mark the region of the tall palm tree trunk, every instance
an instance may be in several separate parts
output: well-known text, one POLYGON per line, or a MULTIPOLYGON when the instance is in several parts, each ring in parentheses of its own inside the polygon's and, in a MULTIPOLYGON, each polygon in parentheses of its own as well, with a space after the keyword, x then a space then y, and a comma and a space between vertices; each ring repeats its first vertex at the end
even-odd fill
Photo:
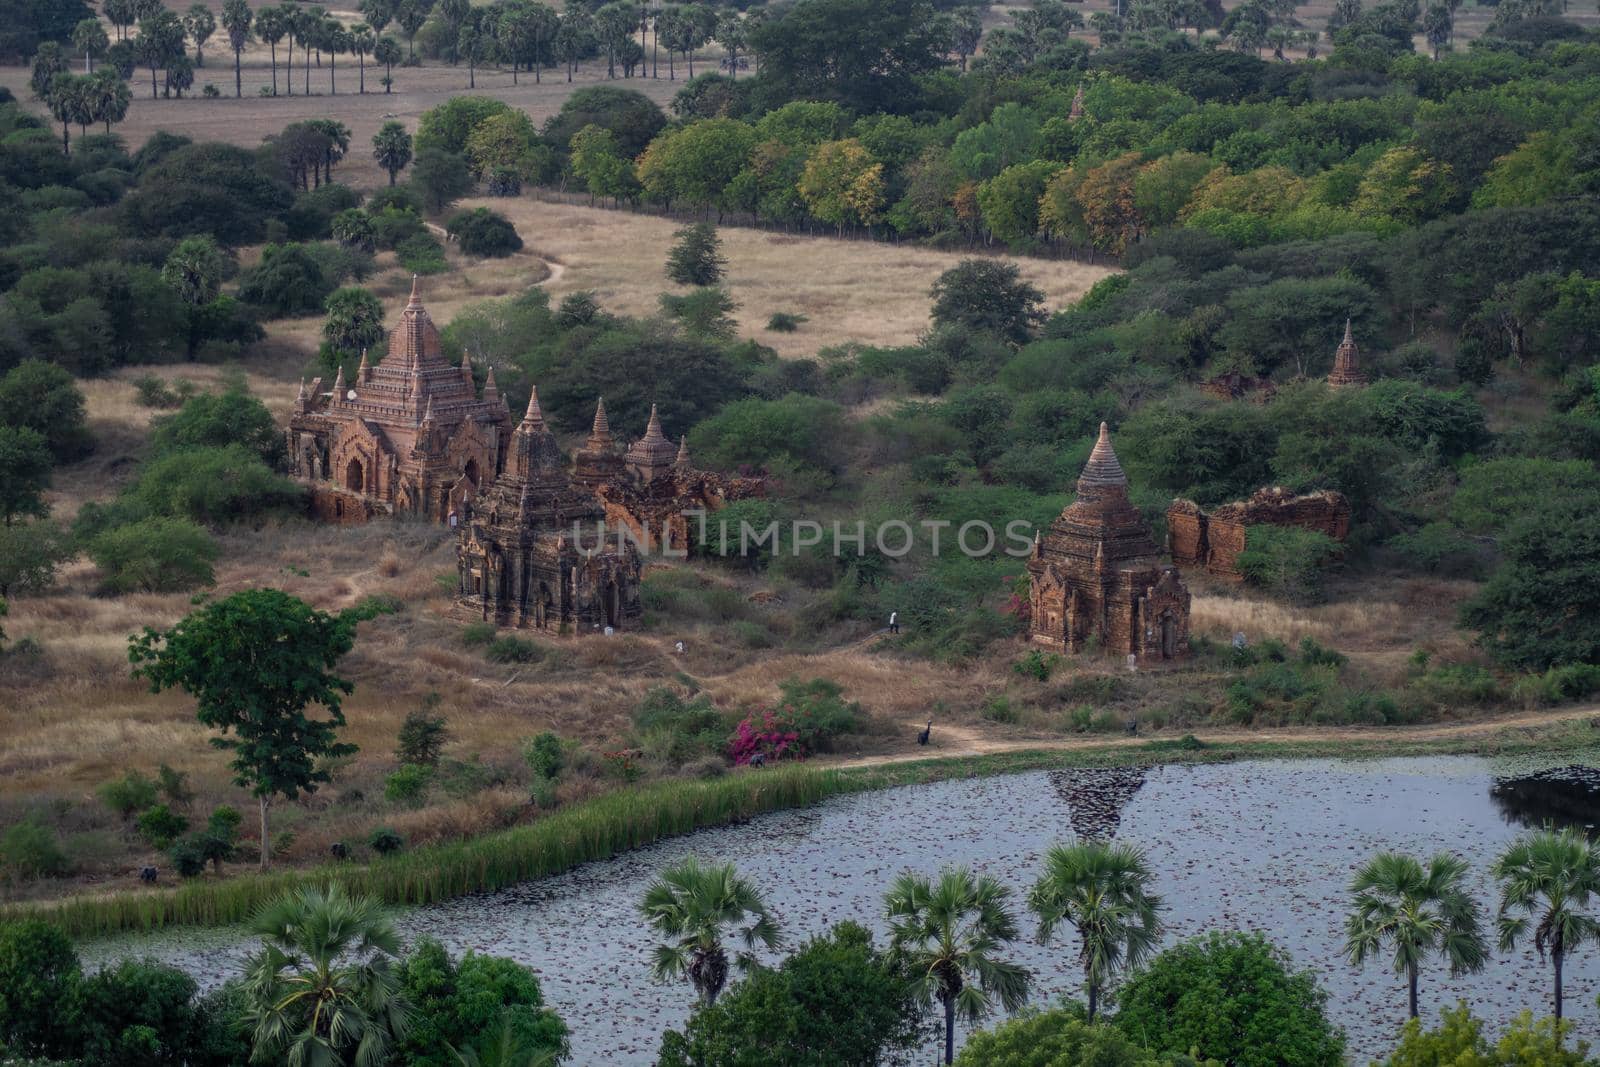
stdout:
POLYGON ((274 97, 278 95, 278 88, 276 74, 276 41, 270 42, 269 41, 272 89, 272 94, 274 97))
POLYGON ((1090 1023, 1094 1022, 1097 1014, 1099 998, 1099 987, 1097 982, 1090 978, 1086 981, 1087 991, 1087 1018, 1090 1023))
POLYGON ((241 54, 240 50, 235 50, 236 98, 242 98, 241 54))
POLYGON ((1552 959, 1554 975, 1554 1016, 1558 1023, 1563 1019, 1563 951, 1559 948, 1552 950, 1552 959))
POLYGON ((953 998, 944 998, 945 1027, 945 1043, 944 1062, 947 1066, 953 1063, 953 1047, 955 1012, 954 1002, 953 998))
POLYGON ((268 868, 270 856, 269 828, 268 817, 269 799, 264 795, 259 798, 261 847, 260 858, 260 868, 264 870, 268 868))
POLYGON ((1408 980, 1409 1015, 1413 1019, 1418 1018, 1419 1012, 1418 994, 1419 978, 1418 967, 1414 963, 1407 966, 1408 980))

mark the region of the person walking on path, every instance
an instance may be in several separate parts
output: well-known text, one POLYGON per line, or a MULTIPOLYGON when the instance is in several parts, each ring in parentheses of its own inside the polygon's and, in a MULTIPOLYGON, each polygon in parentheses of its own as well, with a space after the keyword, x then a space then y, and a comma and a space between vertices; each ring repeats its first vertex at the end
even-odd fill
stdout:
POLYGON ((899 634, 900 630, 897 611, 891 611, 888 621, 888 629, 891 634, 899 634))

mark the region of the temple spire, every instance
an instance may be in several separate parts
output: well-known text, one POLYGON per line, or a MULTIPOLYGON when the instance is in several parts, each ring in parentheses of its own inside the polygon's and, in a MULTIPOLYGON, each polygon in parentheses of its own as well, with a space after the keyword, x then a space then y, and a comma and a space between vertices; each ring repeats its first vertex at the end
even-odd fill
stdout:
POLYGON ((491 364, 487 372, 483 395, 484 403, 494 403, 498 398, 498 389, 495 378, 494 368, 491 364))
POLYGON ((655 438, 664 438, 657 410, 657 405, 653 402, 645 434, 646 439, 655 438))
POLYGON ((427 399, 425 411, 423 415, 422 422, 425 426, 436 422, 434 411, 432 394, 430 393, 427 399))
POLYGON ((591 432, 591 436, 601 436, 610 437, 609 423, 602 396, 598 398, 591 432))
POLYGON ((332 391, 333 393, 332 399, 335 404, 343 403, 345 399, 346 388, 343 369, 341 364, 338 369, 332 391))
POLYGON ((363 383, 369 380, 370 376, 370 368, 367 348, 363 347, 357 372, 356 378, 358 383, 363 383))
POLYGON ((1332 368, 1328 377, 1328 384, 1334 388, 1367 384, 1367 377, 1360 367, 1358 348, 1353 336, 1353 328, 1351 319, 1347 317, 1343 338, 1336 351, 1332 368))
POLYGON ((531 390, 529 403, 519 430, 525 427, 529 429, 542 428, 543 420, 542 411, 539 404, 536 384, 531 390))
POLYGON ((1107 486, 1126 487, 1127 479, 1113 448, 1107 422, 1101 422, 1099 429, 1099 436, 1079 480, 1079 486, 1107 486))
POLYGON ((686 435, 681 438, 674 465, 678 470, 688 470, 691 464, 686 435))
POLYGON ((473 381, 473 370, 470 357, 470 353, 464 350, 460 367, 464 379, 469 382, 473 381))
POLYGON ((308 400, 305 379, 302 375, 299 382, 299 387, 297 397, 298 402, 308 400))
POLYGON ((421 307, 419 291, 419 275, 414 272, 410 294, 407 307, 421 307))

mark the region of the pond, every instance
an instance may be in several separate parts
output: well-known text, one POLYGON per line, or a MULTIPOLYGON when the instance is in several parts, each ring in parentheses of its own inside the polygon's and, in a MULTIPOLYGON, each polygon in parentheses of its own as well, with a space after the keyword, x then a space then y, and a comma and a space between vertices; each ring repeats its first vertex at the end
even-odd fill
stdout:
MULTIPOLYGON (((1585 826, 1600 823, 1600 773, 1576 767, 1555 770, 1473 758, 1442 757, 1349 761, 1256 761, 1109 771, 1054 771, 944 782, 836 798, 813 808, 758 817, 748 824, 703 832, 580 868, 556 878, 402 913, 399 923, 406 937, 435 936, 455 953, 468 949, 512 957, 537 969, 547 998, 573 1030, 574 1064, 649 1064, 664 1028, 682 1024, 692 1000, 687 984, 657 985, 647 974, 651 937, 634 908, 656 869, 686 854, 734 862, 779 915, 791 944, 848 918, 885 932, 879 902, 892 877, 906 868, 933 873, 943 864, 968 864, 1023 891, 1037 876, 1045 849, 1076 832, 1113 834, 1147 850, 1168 910, 1169 941, 1227 927, 1262 931, 1319 975, 1335 1019, 1351 1036, 1352 1063, 1364 1063, 1390 1046, 1404 1017, 1404 985, 1383 963, 1353 970, 1341 956, 1347 884, 1356 865, 1383 848, 1423 855, 1445 848, 1466 858, 1487 920, 1495 903, 1488 865, 1525 826, 1549 820, 1585 826)), ((1423 974, 1422 997, 1426 1014, 1465 997, 1479 1014, 1500 1022, 1525 1008, 1548 1013, 1550 976, 1531 946, 1499 956, 1479 975, 1453 979, 1437 967, 1423 974)), ((233 930, 184 930, 86 945, 89 963, 144 953, 183 966, 208 987, 237 972, 253 946, 233 930)), ((1080 994, 1069 944, 1036 945, 1031 917, 1011 956, 1034 970, 1036 1004, 1080 994)), ((1600 949, 1589 948, 1567 966, 1567 1007, 1583 1038, 1600 1039, 1594 1000, 1600 988, 1600 949)))

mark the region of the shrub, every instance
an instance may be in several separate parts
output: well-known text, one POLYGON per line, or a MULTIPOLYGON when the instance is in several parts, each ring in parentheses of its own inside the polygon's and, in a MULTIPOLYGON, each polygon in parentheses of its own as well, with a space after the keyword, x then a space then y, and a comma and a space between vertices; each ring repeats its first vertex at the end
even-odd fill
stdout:
POLYGON ((188 829, 189 820, 183 816, 174 812, 165 804, 156 804, 142 812, 135 821, 139 835, 148 843, 158 849, 164 849, 188 829))
POLYGON ((1323 567, 1340 552, 1337 542, 1319 532, 1290 527, 1260 525, 1246 528, 1246 549, 1237 557, 1238 570, 1248 582, 1275 595, 1295 602, 1311 602, 1321 598, 1323 567))
POLYGON ((990 1029, 973 1034, 954 1062, 959 1067, 987 1067, 1004 1063, 1007 1067, 1057 1067, 1061 1065, 1102 1065, 1106 1067, 1157 1067, 1156 1058, 1110 1025, 1087 1023, 1076 1005, 1041 1012, 1029 1012, 990 1029))
POLYGON ((238 296, 240 300, 258 307, 270 317, 279 317, 314 314, 321 310, 324 300, 337 284, 324 277, 322 268, 303 246, 270 244, 263 249, 261 260, 242 274, 238 296))
POLYGON ((482 207, 459 212, 449 219, 446 228, 447 234, 457 241, 463 252, 472 255, 488 257, 505 257, 523 248, 523 242, 509 219, 498 213, 482 207))
POLYGON ((134 380, 133 384, 136 390, 138 403, 142 406, 153 408, 178 408, 195 393, 195 385, 186 379, 180 378, 174 380, 170 385, 164 380, 152 374, 146 374, 134 380))
POLYGON ((193 523, 181 518, 153 517, 102 532, 89 542, 86 552, 101 570, 105 587, 114 592, 178 592, 214 584, 213 563, 219 555, 219 548, 211 535, 193 523))
POLYGON ((795 333, 809 318, 803 314, 784 312, 775 312, 770 316, 766 327, 769 331, 785 333, 795 333))
POLYGON ((494 638, 486 647, 485 654, 489 660, 499 663, 520 663, 525 664, 539 662, 544 656, 544 649, 536 643, 510 635, 494 638))
POLYGON ((1550 706, 1588 698, 1600 689, 1600 666, 1589 664, 1574 664, 1569 666, 1551 668, 1542 674, 1526 676, 1517 680, 1512 687, 1512 696, 1525 706, 1550 706))
POLYGON ((53 831, 45 825, 35 812, 12 824, 0 837, 0 871, 7 883, 33 880, 38 878, 59 876, 69 870, 70 864, 53 831))
POLYGON ((168 851, 168 857, 177 873, 184 878, 193 878, 202 874, 208 861, 206 855, 205 846, 200 834, 191 834, 175 842, 168 851))
POLYGON ((396 831, 387 827, 380 827, 373 830, 368 837, 368 845, 372 850, 380 855, 385 856, 398 852, 404 847, 404 838, 396 831))
POLYGON ((461 1062, 503 1062, 492 1058, 503 1028, 510 1028, 509 1045, 526 1053, 518 1062, 558 1062, 568 1054, 567 1028, 553 1011, 545 1006, 535 972, 511 960, 468 952, 457 962, 435 941, 423 938, 398 966, 402 993, 413 1007, 411 1024, 392 1058, 411 1067, 450 1067, 461 1062), (455 1050, 471 1054, 462 1058, 455 1050))
POLYGON ((145 509, 148 515, 186 518, 196 523, 214 525, 257 517, 274 512, 286 513, 299 511, 304 491, 292 481, 272 471, 254 452, 237 443, 221 447, 194 447, 160 455, 144 465, 136 482, 120 502, 145 509))
POLYGON ((130 769, 120 778, 103 783, 96 791, 98 798, 110 809, 126 819, 154 805, 157 801, 157 784, 138 770, 130 769))
POLYGON ((1048 680, 1055 667, 1059 664, 1060 657, 1054 654, 1048 654, 1034 648, 1013 664, 1013 669, 1017 674, 1043 682, 1048 680))
POLYGON ((417 806, 422 802, 433 780, 434 774, 433 768, 415 765, 404 765, 386 778, 384 791, 387 799, 392 802, 409 806, 417 806))
POLYGON ((438 764, 449 735, 445 716, 431 714, 441 701, 437 693, 430 693, 424 700, 424 706, 408 713, 398 734, 396 756, 402 764, 431 767, 438 764))
POLYGON ((634 731, 644 751, 674 768, 721 751, 731 729, 728 716, 714 707, 708 695, 702 694, 686 700, 673 689, 658 686, 649 690, 633 714, 634 731))
POLYGON ((242 445, 271 467, 282 462, 285 450, 283 432, 264 404, 239 385, 233 385, 218 394, 198 394, 186 399, 177 413, 153 420, 151 431, 152 453, 160 455, 192 448, 224 448, 232 444, 242 445))
POLYGON ((1300 662, 1309 666, 1341 667, 1348 662, 1348 657, 1337 651, 1323 646, 1308 636, 1302 639, 1299 648, 1300 662))
POLYGON ((986 721, 1005 724, 1016 724, 1019 720, 1020 716, 1009 700, 1003 694, 995 694, 986 700, 980 710, 980 717, 986 721))
POLYGON ((563 746, 560 737, 553 732, 545 731, 531 738, 525 745, 523 751, 524 760, 537 777, 544 780, 553 780, 559 777, 565 762, 563 746))
POLYGON ((243 818, 237 809, 224 805, 214 810, 205 829, 185 835, 173 844, 167 854, 182 877, 195 877, 202 873, 208 862, 220 873, 223 862, 233 859, 236 851, 238 830, 243 818))
POLYGON ((200 1038, 201 1018, 197 1015, 196 982, 180 969, 151 960, 124 959, 84 978, 81 986, 83 1062, 90 1064, 158 1064, 174 1062, 168 1053, 180 1050, 189 1055, 200 1038))
POLYGON ((474 647, 486 645, 493 641, 497 633, 497 629, 493 624, 485 622, 474 622, 463 627, 461 633, 461 640, 467 647, 474 647))
POLYGON ((189 787, 187 775, 162 762, 158 767, 156 779, 157 787, 170 803, 182 807, 187 807, 194 798, 194 791, 189 787))
POLYGON ((422 232, 405 238, 394 247, 398 258, 404 269, 416 274, 433 275, 449 270, 443 247, 430 233, 422 232))
POLYGON ((726 260, 721 253, 721 244, 714 227, 709 223, 702 222, 677 230, 666 263, 666 273, 670 280, 682 285, 699 287, 716 285, 723 279, 726 260))

